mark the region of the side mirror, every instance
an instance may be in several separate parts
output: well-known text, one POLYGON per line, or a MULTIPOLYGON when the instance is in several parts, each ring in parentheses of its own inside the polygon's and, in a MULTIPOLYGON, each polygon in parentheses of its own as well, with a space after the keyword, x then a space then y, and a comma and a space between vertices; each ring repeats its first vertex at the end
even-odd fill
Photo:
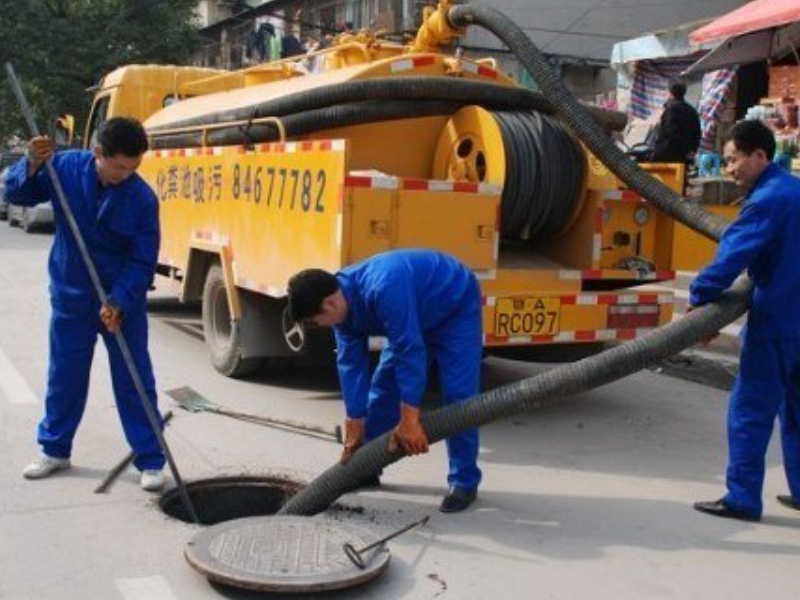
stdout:
POLYGON ((53 138, 57 147, 71 147, 73 143, 75 122, 74 116, 70 114, 63 114, 56 119, 54 125, 54 133, 53 138))

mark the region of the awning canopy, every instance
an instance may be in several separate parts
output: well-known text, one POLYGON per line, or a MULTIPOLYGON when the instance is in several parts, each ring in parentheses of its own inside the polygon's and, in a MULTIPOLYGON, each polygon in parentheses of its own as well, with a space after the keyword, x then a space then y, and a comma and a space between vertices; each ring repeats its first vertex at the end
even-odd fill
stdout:
POLYGON ((698 29, 690 34, 690 41, 696 45, 722 40, 762 30, 783 26, 800 20, 800 0, 754 0, 747 4, 725 15, 698 29))
POLYGON ((762 30, 725 40, 685 71, 684 75, 705 72, 737 65, 743 65, 773 57, 781 57, 794 51, 796 46, 800 41, 800 23, 794 23, 775 29, 762 30))

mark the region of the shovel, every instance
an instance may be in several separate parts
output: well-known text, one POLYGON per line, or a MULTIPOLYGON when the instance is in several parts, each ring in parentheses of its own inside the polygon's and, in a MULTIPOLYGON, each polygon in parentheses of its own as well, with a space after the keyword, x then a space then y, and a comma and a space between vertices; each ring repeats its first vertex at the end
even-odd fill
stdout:
POLYGON ((226 416, 243 421, 291 432, 341 444, 343 439, 341 428, 338 424, 333 430, 318 426, 310 425, 289 420, 285 420, 235 411, 211 402, 188 385, 165 392, 175 401, 179 407, 191 412, 208 412, 226 416))

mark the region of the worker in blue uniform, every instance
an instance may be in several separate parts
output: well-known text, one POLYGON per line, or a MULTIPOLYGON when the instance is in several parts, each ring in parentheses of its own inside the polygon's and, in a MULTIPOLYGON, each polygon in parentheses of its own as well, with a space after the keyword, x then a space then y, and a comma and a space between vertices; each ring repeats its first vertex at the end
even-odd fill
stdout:
MULTIPOLYGON (((344 462, 364 443, 394 428, 390 444, 411 455, 428 452, 428 438, 420 422, 420 403, 425 392, 429 363, 437 364, 443 403, 448 404, 463 401, 479 392, 479 372, 482 353, 481 302, 479 285, 473 273, 453 257, 436 251, 413 249, 382 253, 334 274, 318 269, 305 270, 289 281, 289 307, 291 319, 298 322, 311 321, 318 326, 333 326, 336 336, 338 369, 346 410, 344 462), (375 372, 370 379, 368 339, 373 336, 387 338, 375 372)), ((477 427, 448 438, 449 471, 448 476, 449 490, 440 507, 441 512, 457 512, 465 509, 475 500, 481 476, 477 463, 479 444, 477 427)), ((378 476, 362 485, 379 485, 378 476)))
POLYGON ((725 231, 714 260, 697 277, 690 287, 690 305, 694 307, 716 300, 743 270, 747 269, 754 285, 751 306, 743 338, 739 373, 730 398, 728 417, 729 460, 726 479, 727 495, 715 501, 696 502, 696 510, 718 516, 758 521, 762 513, 762 492, 765 469, 765 455, 776 416, 780 417, 784 466, 791 495, 780 495, 776 498, 787 507, 800 510, 800 303, 800 182, 771 161, 775 151, 775 140, 770 130, 759 121, 742 121, 734 127, 724 149, 727 173, 749 193, 738 217, 725 231))
POLYGON ((142 125, 133 119, 111 118, 99 130, 97 147, 90 151, 67 151, 54 154, 52 142, 44 136, 30 140, 27 155, 10 170, 5 186, 8 202, 28 206, 52 200, 57 228, 49 260, 51 308, 49 370, 44 416, 38 427, 38 440, 43 454, 22 472, 27 479, 39 479, 69 467, 73 438, 83 414, 87 398, 90 371, 97 335, 102 335, 108 352, 114 393, 125 435, 135 455, 134 464, 141 472, 141 487, 155 491, 164 485, 163 466, 165 460, 113 333, 122 328, 152 406, 157 402, 155 383, 147 346, 147 321, 145 295, 153 279, 160 241, 157 198, 150 187, 135 173, 149 144, 142 125), (43 163, 50 158, 108 297, 108 303, 101 306, 79 249, 43 163))

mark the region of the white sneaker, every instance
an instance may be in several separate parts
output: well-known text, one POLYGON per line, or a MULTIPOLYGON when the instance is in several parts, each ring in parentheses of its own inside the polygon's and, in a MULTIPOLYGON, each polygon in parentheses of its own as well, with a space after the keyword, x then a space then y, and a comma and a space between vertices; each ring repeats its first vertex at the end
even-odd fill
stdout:
POLYGON ((71 466, 70 459, 53 457, 43 454, 39 458, 25 467, 23 471, 24 478, 29 479, 39 479, 47 477, 57 471, 69 468, 71 466))
POLYGON ((140 484, 143 490, 150 491, 158 491, 162 489, 165 483, 165 478, 162 470, 143 470, 140 477, 140 484))

